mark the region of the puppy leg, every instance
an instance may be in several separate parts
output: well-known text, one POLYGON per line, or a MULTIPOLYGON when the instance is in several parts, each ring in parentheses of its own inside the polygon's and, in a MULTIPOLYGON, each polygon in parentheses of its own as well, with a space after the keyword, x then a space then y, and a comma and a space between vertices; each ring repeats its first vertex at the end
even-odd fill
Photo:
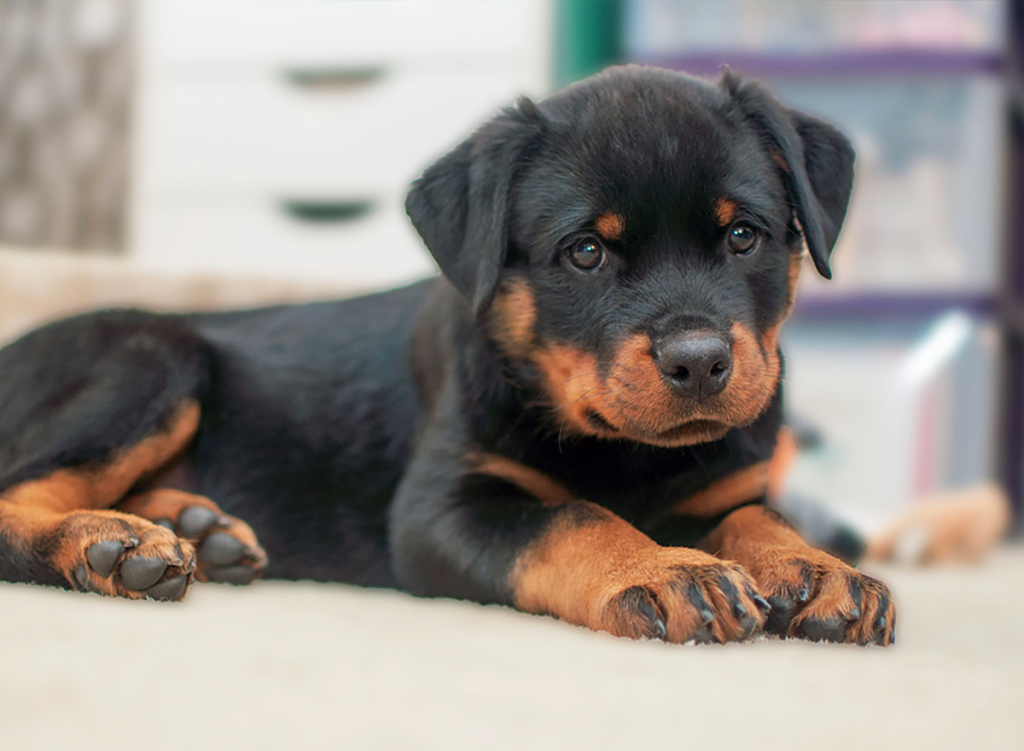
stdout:
POLYGON ((111 511, 97 511, 61 513, 41 508, 0 502, 0 579, 50 585, 136 599, 145 597, 163 600, 177 600, 184 596, 195 568, 195 551, 191 544, 178 538, 173 532, 136 517, 111 511))
POLYGON ((886 585, 861 573, 831 555, 810 546, 778 514, 763 505, 770 474, 767 462, 741 468, 669 508, 669 513, 656 520, 650 529, 653 538, 664 544, 691 544, 719 557, 739 563, 749 571, 771 606, 765 629, 776 634, 819 640, 887 644, 893 641, 895 610, 886 585))
POLYGON ((752 578, 741 566, 686 547, 662 547, 608 510, 593 504, 578 501, 554 511, 541 533, 518 555, 510 577, 515 605, 526 612, 552 614, 573 623, 634 638, 658 636, 672 642, 723 642, 745 639, 761 626, 766 605, 758 595, 752 578))
POLYGON ((118 505, 121 511, 141 517, 173 531, 196 546, 198 565, 195 577, 201 581, 225 582, 235 584, 248 584, 261 575, 266 566, 267 558, 251 528, 243 521, 224 514, 216 504, 206 497, 171 489, 158 489, 131 497, 118 505))
POLYGON ((0 580, 54 585, 128 597, 181 598, 196 566, 193 547, 170 531, 138 517, 108 510, 130 491, 186 451, 199 425, 198 395, 206 376, 202 343, 174 320, 135 311, 113 311, 65 320, 36 331, 0 351, 0 580))
POLYGON ((775 512, 762 506, 747 506, 729 513, 700 545, 706 551, 740 563, 749 570, 772 606, 766 629, 779 634, 802 637, 813 640, 888 645, 894 642, 896 613, 888 588, 883 583, 860 572, 830 555, 809 546, 791 526, 775 512))
POLYGON ((767 605, 756 593, 753 580, 741 566, 693 549, 663 547, 608 510, 596 504, 575 500, 565 502, 566 492, 552 492, 554 483, 529 467, 513 473, 508 462, 491 462, 461 475, 447 475, 434 464, 429 475, 405 481, 393 507, 393 556, 401 586, 423 596, 446 596, 507 604, 530 613, 552 615, 572 623, 632 638, 663 638, 676 644, 693 640, 723 642, 745 638, 761 626, 767 605), (456 481, 443 487, 437 483, 450 477, 456 481))
POLYGON ((174 412, 167 425, 131 447, 116 451, 103 462, 82 467, 58 469, 43 477, 18 484, 0 493, 0 578, 10 581, 36 582, 134 598, 177 599, 183 596, 195 567, 195 554, 191 544, 179 540, 174 533, 135 516, 101 509, 113 505, 140 478, 162 466, 190 440, 198 425, 199 409, 194 402, 184 402, 174 412))

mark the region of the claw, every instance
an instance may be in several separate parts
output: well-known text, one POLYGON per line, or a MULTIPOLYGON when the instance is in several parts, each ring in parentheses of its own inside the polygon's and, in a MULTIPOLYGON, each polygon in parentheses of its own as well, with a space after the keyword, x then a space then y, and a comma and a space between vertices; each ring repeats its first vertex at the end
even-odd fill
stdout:
POLYGON ((84 564, 80 564, 74 571, 74 579, 81 589, 88 591, 89 589, 88 573, 84 564))
POLYGON ((656 633, 656 638, 661 639, 665 639, 667 635, 667 629, 665 624, 663 620, 659 617, 655 619, 654 624, 653 623, 656 633))

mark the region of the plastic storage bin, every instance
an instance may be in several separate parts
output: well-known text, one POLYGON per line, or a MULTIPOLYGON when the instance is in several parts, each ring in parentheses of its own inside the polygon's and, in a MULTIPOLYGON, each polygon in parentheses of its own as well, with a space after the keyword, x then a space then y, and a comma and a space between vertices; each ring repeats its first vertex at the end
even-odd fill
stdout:
POLYGON ((674 0, 636 0, 627 4, 625 15, 625 43, 627 56, 633 60, 668 54, 735 49, 792 54, 901 48, 954 49, 991 52, 1002 48, 1006 7, 998 0, 835 0, 825 3, 806 0, 730 0, 711 2, 678 2, 674 0))

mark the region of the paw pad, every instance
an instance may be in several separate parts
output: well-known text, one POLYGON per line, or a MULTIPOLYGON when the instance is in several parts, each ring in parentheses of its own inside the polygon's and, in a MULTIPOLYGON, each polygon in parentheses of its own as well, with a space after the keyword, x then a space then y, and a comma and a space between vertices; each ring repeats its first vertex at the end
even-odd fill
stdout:
POLYGON ((90 546, 86 552, 86 559, 93 570, 102 577, 109 577, 113 571, 116 564, 126 547, 120 542, 111 540, 98 542, 90 546))
POLYGON ((198 575, 201 580, 241 585, 250 584, 260 575, 266 564, 266 557, 248 525, 200 504, 183 507, 175 522, 167 521, 180 536, 191 540, 196 544, 199 569, 198 575))
POLYGON ((191 546, 165 530, 144 520, 113 512, 90 512, 71 514, 60 532, 63 549, 58 554, 64 557, 68 581, 74 588, 84 591, 132 598, 179 599, 184 595, 195 569, 195 553, 191 546))

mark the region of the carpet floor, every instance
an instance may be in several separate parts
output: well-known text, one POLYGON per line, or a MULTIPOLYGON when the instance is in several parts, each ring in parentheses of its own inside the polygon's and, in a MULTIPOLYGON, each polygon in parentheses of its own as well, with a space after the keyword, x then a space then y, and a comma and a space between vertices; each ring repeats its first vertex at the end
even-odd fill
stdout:
POLYGON ((630 748, 765 749, 1024 749, 1024 546, 1001 547, 980 567, 948 569, 874 568, 890 584, 899 605, 898 645, 886 650, 767 639, 724 646, 680 646, 623 640, 497 607, 415 599, 399 593, 311 583, 260 582, 249 588, 197 584, 183 603, 130 602, 22 585, 0 584, 0 748, 9 751, 28 749, 218 749, 615 749, 630 748))

